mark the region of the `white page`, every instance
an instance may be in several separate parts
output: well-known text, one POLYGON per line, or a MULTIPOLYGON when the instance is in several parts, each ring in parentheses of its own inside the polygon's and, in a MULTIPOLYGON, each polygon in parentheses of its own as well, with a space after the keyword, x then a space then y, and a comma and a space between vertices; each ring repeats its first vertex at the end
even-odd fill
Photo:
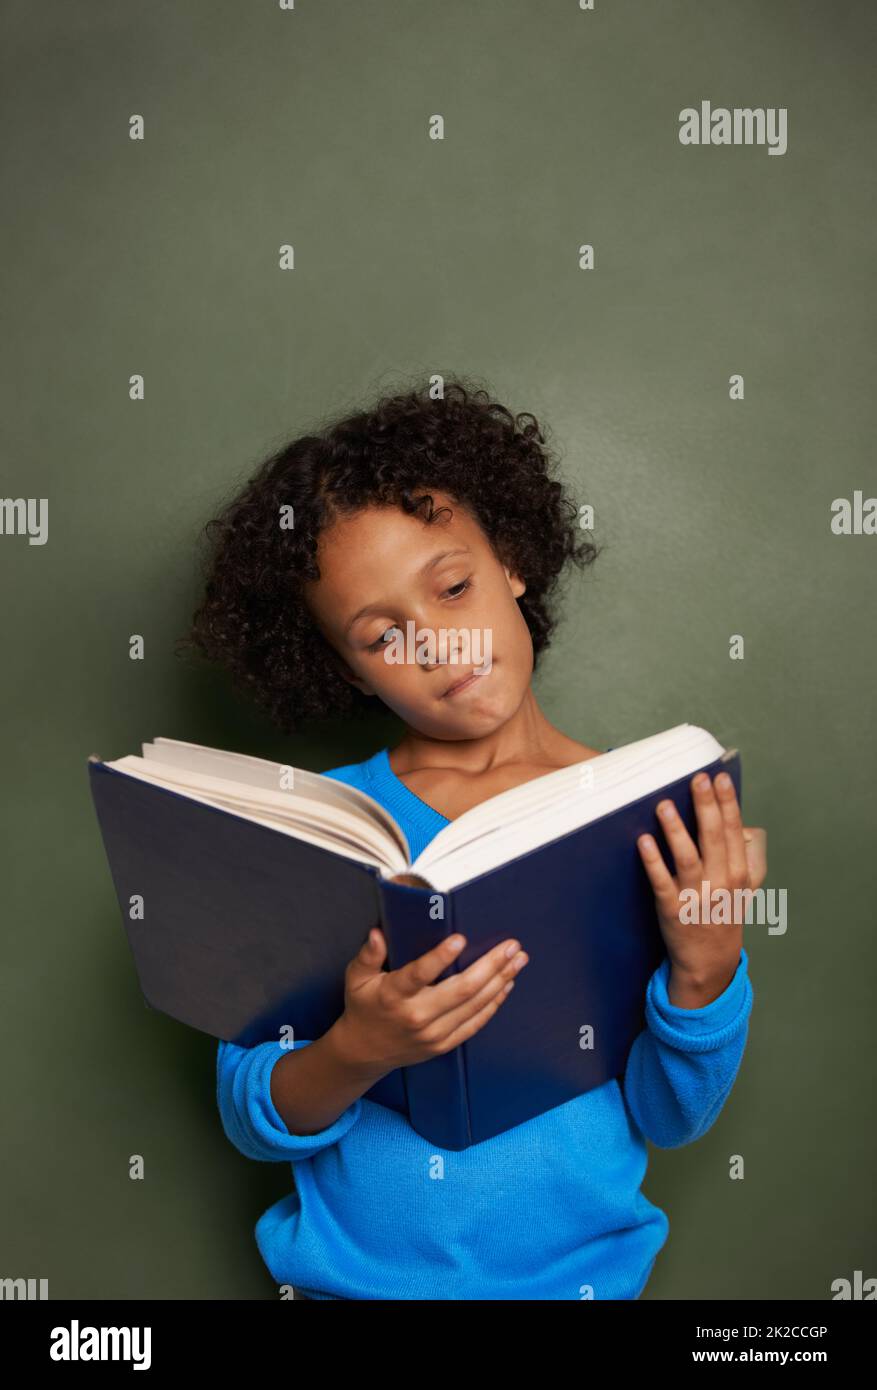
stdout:
MULTIPOLYGON (((472 843, 483 835, 522 819, 527 819, 554 805, 561 796, 590 784, 611 788, 622 783, 631 771, 645 771, 653 762, 665 760, 669 748, 679 752, 689 747, 703 747, 704 730, 687 724, 614 749, 586 760, 546 774, 503 792, 472 808, 439 832, 421 856, 422 865, 454 849, 472 843)), ((622 797, 617 804, 625 804, 622 797)))
POLYGON ((321 843, 359 861, 373 863, 391 873, 403 872, 408 862, 408 855, 382 825, 350 808, 321 804, 293 791, 262 790, 257 801, 245 795, 245 788, 229 780, 155 764, 133 754, 105 764, 132 777, 166 788, 193 800, 228 810, 254 822, 265 824, 312 843, 321 843))
MULTIPOLYGON (((701 768, 719 757, 725 750, 704 728, 683 724, 534 779, 492 797, 454 820, 433 839, 411 867, 440 891, 447 891, 701 768)), ((406 871, 409 860, 407 840, 393 818, 372 798, 354 787, 295 768, 292 791, 280 790, 280 764, 248 755, 160 738, 143 745, 143 757, 128 756, 107 765, 300 838, 330 848, 357 861, 375 865, 385 877, 406 871)))
MULTIPOLYGON (((142 757, 148 761, 241 783, 247 786, 281 793, 280 773, 284 765, 254 756, 161 737, 142 745, 142 757)), ((389 812, 369 795, 345 783, 303 769, 293 768, 293 791, 316 801, 365 814, 392 835, 408 860, 409 850, 407 839, 389 812)))
POLYGON ((667 785, 716 760, 725 750, 712 735, 696 726, 683 725, 656 736, 630 744, 512 790, 517 791, 539 783, 550 783, 521 814, 508 814, 501 825, 483 826, 480 834, 467 845, 441 843, 444 836, 458 824, 457 820, 437 835, 415 861, 412 869, 427 878, 438 891, 448 891, 567 833, 667 785), (582 770, 590 767, 596 775, 591 787, 581 784, 582 770))

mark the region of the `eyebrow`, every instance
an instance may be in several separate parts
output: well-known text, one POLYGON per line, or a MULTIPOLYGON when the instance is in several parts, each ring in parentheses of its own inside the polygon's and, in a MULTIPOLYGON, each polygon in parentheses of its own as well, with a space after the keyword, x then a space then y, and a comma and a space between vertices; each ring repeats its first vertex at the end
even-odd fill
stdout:
MULTIPOLYGON (((458 547, 437 554, 428 561, 417 572, 414 578, 422 578, 441 562, 453 556, 471 553, 469 547, 458 547)), ((345 635, 349 632, 353 625, 363 616, 373 611, 378 611, 385 606, 380 603, 365 606, 359 610, 349 622, 345 629, 345 635)))

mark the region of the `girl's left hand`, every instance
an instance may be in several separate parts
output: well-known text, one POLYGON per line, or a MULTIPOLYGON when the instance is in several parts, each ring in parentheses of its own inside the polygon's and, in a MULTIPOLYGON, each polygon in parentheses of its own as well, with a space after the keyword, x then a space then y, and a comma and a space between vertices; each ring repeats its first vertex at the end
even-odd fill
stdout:
POLYGON ((675 861, 676 877, 671 874, 653 837, 641 835, 636 843, 655 894, 657 917, 671 963, 668 993, 671 1003, 682 1008, 700 1007, 711 1002, 727 988, 739 964, 743 935, 744 902, 735 908, 734 889, 758 889, 766 877, 766 833, 763 829, 744 827, 734 785, 727 773, 717 774, 714 788, 707 773, 699 773, 691 780, 701 849, 691 838, 672 801, 664 800, 657 807, 663 831, 675 861), (703 883, 707 905, 717 888, 731 891, 731 922, 700 922, 703 883), (695 921, 680 922, 680 912, 692 896, 687 892, 685 905, 680 897, 683 890, 695 890, 695 921))

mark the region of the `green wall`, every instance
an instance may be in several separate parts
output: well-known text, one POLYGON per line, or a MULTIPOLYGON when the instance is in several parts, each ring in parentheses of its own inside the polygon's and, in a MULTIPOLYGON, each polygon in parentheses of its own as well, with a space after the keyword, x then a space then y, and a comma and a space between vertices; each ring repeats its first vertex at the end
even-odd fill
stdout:
POLYGON ((646 1298, 828 1298, 833 1278, 877 1274, 871 1200, 874 1165, 875 536, 832 534, 832 499, 875 492, 873 6, 837 1, 598 0, 591 14, 571 0, 388 0, 273 3, 14 0, 4 5, 2 59, 6 299, 2 493, 50 500, 47 544, 2 535, 2 971, 2 1276, 48 1277, 51 1297, 273 1298, 275 1289, 251 1238, 258 1214, 291 1188, 289 1166, 249 1163, 224 1139, 215 1105, 215 1043, 143 1006, 87 791, 86 756, 119 757, 157 734, 231 747, 319 769, 368 755, 388 726, 330 727, 288 741, 214 675, 188 669, 173 653, 198 595, 195 542, 202 523, 270 448, 337 412, 432 373, 476 375, 505 402, 549 425, 577 500, 594 504, 602 557, 567 588, 562 626, 536 686, 549 718, 588 745, 614 746, 689 720, 742 750, 746 821, 769 828, 769 886, 788 889, 788 932, 746 931, 756 1000, 739 1080, 715 1127, 695 1146, 652 1153, 644 1191, 672 1220, 646 1298), (679 110, 702 101, 788 109, 788 149, 681 146, 679 110), (145 635, 146 660, 128 660, 129 634, 145 635), (146 1181, 128 1180, 129 1155, 145 1155, 146 1181), (295 271, 277 269, 281 244, 295 245, 295 271), (145 375, 145 400, 129 401, 128 378, 145 375), (730 1155, 745 1157, 745 1181, 728 1180, 730 1155), (580 244, 595 245, 595 269, 578 269, 580 244), (127 138, 133 113, 145 117, 145 141, 127 138), (432 114, 445 116, 445 140, 427 138, 432 114), (745 637, 745 661, 728 659, 733 633, 745 637), (728 399, 733 373, 745 377, 744 400, 728 399))

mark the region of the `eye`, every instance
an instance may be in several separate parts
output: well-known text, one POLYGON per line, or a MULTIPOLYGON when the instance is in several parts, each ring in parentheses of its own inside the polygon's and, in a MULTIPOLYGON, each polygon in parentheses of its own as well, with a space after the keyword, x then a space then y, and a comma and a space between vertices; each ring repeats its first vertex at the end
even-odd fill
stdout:
POLYGON ((453 598, 458 598, 472 587, 471 576, 450 587, 446 593, 453 598), (461 592, 453 592, 458 589, 461 592))
POLYGON ((398 631, 397 627, 393 626, 384 631, 376 641, 368 645, 367 650, 372 652, 376 652, 382 647, 388 644, 392 635, 398 631))

